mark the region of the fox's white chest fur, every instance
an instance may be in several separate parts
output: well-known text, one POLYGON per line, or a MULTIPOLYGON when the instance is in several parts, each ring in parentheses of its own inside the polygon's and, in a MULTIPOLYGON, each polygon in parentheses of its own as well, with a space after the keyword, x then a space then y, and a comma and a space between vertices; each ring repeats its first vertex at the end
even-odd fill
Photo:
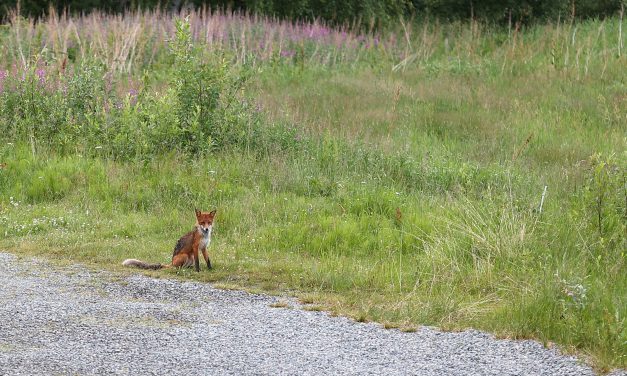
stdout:
POLYGON ((199 228, 198 227, 198 232, 202 235, 201 239, 199 243, 199 249, 204 250, 202 249, 206 249, 208 245, 209 245, 211 240, 212 226, 209 226, 208 229, 207 233, 203 233, 203 231, 199 228))

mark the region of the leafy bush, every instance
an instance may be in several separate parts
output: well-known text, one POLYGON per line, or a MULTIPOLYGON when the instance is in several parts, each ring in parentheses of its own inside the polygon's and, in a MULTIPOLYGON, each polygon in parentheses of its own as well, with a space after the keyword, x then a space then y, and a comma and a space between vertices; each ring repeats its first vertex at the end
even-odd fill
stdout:
POLYGON ((584 179, 582 189, 579 193, 575 206, 572 211, 572 216, 584 223, 591 240, 596 251, 592 255, 598 261, 602 258, 608 258, 611 264, 619 262, 624 258, 625 242, 625 234, 627 230, 627 187, 625 183, 625 160, 612 155, 607 157, 597 153, 590 157, 586 162, 588 166, 584 179))
POLYGON ((85 154, 104 154, 119 158, 153 155, 165 152, 201 153, 206 150, 234 145, 249 147, 252 141, 258 142, 261 137, 256 113, 240 93, 249 75, 244 67, 229 66, 227 57, 208 52, 192 44, 189 22, 179 20, 176 25, 176 33, 171 49, 174 64, 168 69, 169 85, 164 92, 143 92, 133 87, 120 93, 112 76, 98 63, 86 60, 72 72, 53 72, 34 64, 11 73, 3 72, 2 82, 3 88, 0 94, 0 125, 9 131, 2 135, 12 142, 29 142, 34 150, 41 145, 62 152, 79 151, 85 154))

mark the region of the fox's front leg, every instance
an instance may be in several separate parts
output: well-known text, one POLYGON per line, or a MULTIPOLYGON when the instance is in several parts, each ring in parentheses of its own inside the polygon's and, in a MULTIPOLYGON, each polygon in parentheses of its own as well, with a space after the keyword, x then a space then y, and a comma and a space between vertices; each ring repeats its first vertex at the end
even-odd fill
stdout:
POLYGON ((194 247, 193 254, 194 260, 194 264, 196 272, 198 272, 200 271, 199 260, 198 247, 194 247))
POLYGON ((202 253, 207 265, 208 269, 212 269, 212 266, 206 248, 204 248, 203 250, 202 248, 202 253))

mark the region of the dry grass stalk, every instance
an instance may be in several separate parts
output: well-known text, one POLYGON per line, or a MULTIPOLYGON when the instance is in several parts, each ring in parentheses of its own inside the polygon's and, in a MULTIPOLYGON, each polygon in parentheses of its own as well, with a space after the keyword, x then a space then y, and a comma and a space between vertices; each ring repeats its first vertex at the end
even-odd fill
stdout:
POLYGON ((524 150, 528 145, 533 137, 533 133, 534 132, 530 133, 523 143, 515 152, 512 157, 512 161, 514 161, 521 155, 524 150))

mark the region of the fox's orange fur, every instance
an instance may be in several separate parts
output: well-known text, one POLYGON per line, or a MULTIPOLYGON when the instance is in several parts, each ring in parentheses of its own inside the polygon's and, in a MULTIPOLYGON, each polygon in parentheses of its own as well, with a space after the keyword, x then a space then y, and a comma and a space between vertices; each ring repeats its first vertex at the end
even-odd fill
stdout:
POLYGON ((197 222, 193 230, 180 238, 175 246, 171 264, 151 264, 135 259, 127 259, 121 265, 149 269, 157 269, 175 267, 190 267, 194 264, 196 272, 200 271, 199 258, 199 252, 201 252, 206 262, 208 269, 212 268, 210 260, 206 249, 211 240, 212 228, 216 210, 209 212, 202 212, 195 209, 197 222))

